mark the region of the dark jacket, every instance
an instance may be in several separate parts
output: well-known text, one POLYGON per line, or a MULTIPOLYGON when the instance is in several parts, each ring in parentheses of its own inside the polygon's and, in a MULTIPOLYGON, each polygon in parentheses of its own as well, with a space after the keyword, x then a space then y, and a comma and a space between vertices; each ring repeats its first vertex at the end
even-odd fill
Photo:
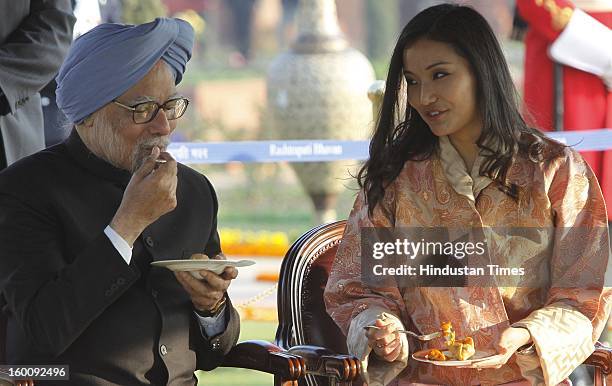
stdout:
POLYGON ((195 318, 190 298, 171 272, 164 268, 150 267, 150 261, 186 258, 198 251, 213 256, 221 250, 216 227, 217 201, 213 188, 204 176, 183 165, 178 165, 177 208, 149 226, 135 242, 130 266, 126 263, 103 232, 116 212, 131 174, 116 168, 90 153, 74 131, 65 142, 23 159, 0 173, 0 290, 6 302, 5 310, 9 315, 7 339, 7 359, 10 364, 66 364, 70 365, 71 385, 181 385, 194 384, 193 370, 215 368, 237 340, 239 333, 239 317, 231 305, 226 308, 228 324, 225 333, 211 339, 203 337, 195 318))
POLYGON ((39 92, 56 74, 70 46, 75 20, 69 0, 0 0, 0 137, 3 141, 4 151, 0 156, 0 165, 4 159, 10 164, 21 158, 44 148, 43 116, 39 92))

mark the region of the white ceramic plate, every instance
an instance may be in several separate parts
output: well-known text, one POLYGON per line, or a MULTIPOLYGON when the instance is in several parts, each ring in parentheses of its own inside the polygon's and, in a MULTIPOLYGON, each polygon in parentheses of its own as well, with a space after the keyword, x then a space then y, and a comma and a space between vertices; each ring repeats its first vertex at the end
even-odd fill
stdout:
MULTIPOLYGON (((458 360, 454 360, 438 361, 426 359, 425 356, 430 350, 429 349, 418 351, 412 354, 412 358, 418 361, 426 363, 430 363, 439 366, 447 366, 451 367, 462 366, 468 366, 474 363, 478 362, 496 355, 496 353, 492 350, 476 350, 475 354, 470 359, 462 361, 458 360)), ((445 356, 450 357, 450 352, 446 350, 441 350, 445 356)))
POLYGON ((248 260, 172 260, 164 260, 162 261, 155 261, 150 264, 153 266, 160 267, 164 267, 173 271, 189 271, 195 278, 202 279, 198 272, 199 270, 208 270, 218 274, 222 273, 226 267, 244 267, 254 265, 256 261, 248 260))

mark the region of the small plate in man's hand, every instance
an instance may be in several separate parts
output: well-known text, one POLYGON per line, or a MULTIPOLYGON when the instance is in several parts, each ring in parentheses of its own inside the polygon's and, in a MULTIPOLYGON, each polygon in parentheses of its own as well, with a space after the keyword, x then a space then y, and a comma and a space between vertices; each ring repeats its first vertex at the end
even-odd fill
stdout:
POLYGON ((204 260, 195 259, 191 260, 169 260, 155 261, 150 264, 153 266, 160 267, 164 267, 176 272, 181 271, 189 271, 195 278, 202 279, 198 272, 199 270, 208 270, 213 272, 216 274, 221 274, 226 267, 244 267, 254 265, 256 261, 248 260, 204 260))

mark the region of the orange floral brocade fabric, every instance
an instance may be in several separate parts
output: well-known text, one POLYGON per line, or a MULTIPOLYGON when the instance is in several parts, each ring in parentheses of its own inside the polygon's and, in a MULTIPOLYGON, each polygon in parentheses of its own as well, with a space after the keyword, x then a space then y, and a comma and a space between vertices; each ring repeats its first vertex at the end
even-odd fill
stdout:
MULTIPOLYGON (((406 163, 401 173, 386 190, 384 199, 369 217, 363 191, 356 199, 325 290, 325 300, 328 312, 346 335, 348 348, 364 361, 370 384, 391 384, 408 385, 412 383, 467 385, 493 385, 528 379, 533 384, 557 385, 589 355, 607 320, 612 304, 612 291, 605 286, 603 277, 608 264, 609 244, 605 206, 599 186, 592 172, 577 152, 567 147, 559 158, 538 164, 519 158, 509 170, 509 180, 519 186, 519 199, 515 200, 501 191, 496 182, 477 174, 483 159, 479 156, 471 172, 467 171, 462 160, 447 138, 441 137, 439 150, 430 160, 406 163), (361 276, 361 229, 368 227, 400 227, 527 228, 551 230, 530 233, 528 237, 491 232, 488 244, 490 258, 507 267, 524 267, 525 274, 506 287, 428 287, 406 288, 396 286, 372 287, 363 283, 361 276), (442 322, 451 321, 458 337, 473 336, 477 349, 493 349, 502 331, 512 325, 527 328, 531 333, 537 352, 532 355, 514 357, 501 369, 481 371, 434 366, 409 359, 390 364, 369 357, 362 325, 373 323, 381 310, 397 317, 406 329, 424 333, 436 332, 442 322)), ((425 344, 409 340, 409 351, 441 347, 437 340, 425 344)))

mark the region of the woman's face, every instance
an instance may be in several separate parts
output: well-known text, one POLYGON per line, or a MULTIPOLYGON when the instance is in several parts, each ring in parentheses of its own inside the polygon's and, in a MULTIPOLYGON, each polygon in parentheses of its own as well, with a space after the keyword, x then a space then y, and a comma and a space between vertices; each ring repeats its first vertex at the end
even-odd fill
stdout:
POLYGON ((439 136, 448 135, 459 139, 476 141, 482 131, 482 120, 477 104, 477 84, 469 63, 466 59, 456 53, 452 46, 446 43, 424 39, 420 39, 404 50, 403 69, 407 85, 408 102, 420 115, 429 126, 434 135, 439 136))

